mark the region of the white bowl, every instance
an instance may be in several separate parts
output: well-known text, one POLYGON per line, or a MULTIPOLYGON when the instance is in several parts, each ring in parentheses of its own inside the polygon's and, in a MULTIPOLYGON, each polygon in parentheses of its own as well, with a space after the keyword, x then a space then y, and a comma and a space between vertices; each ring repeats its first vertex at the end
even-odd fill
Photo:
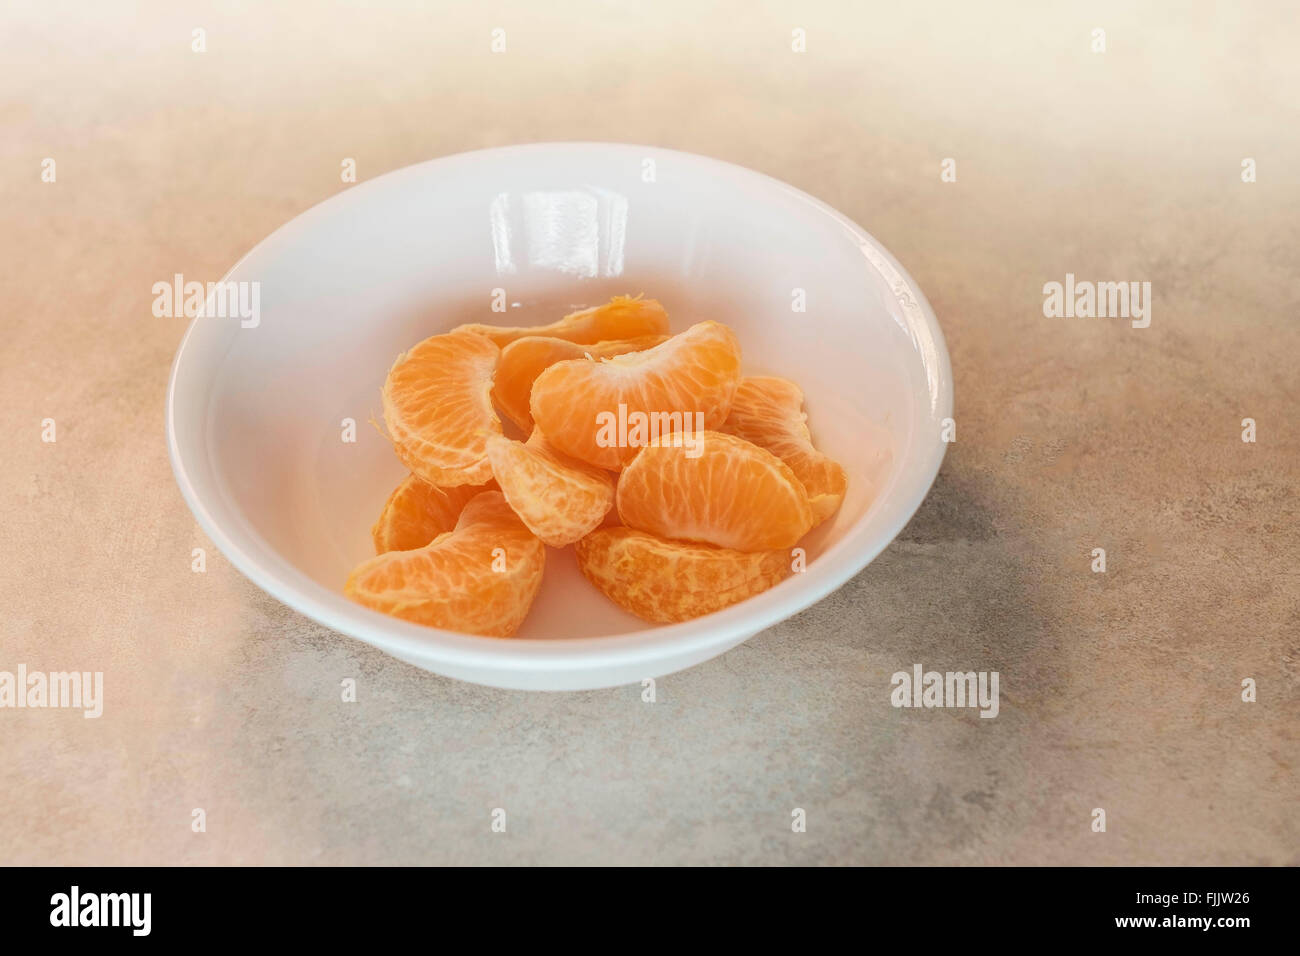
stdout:
POLYGON ((346 189, 280 228, 236 264, 224 281, 260 283, 260 319, 194 318, 174 361, 168 393, 167 425, 171 459, 178 484, 203 530, 239 570, 271 595, 317 621, 430 671, 494 687, 559 690, 613 686, 667 674, 713 657, 831 593, 870 562, 903 527, 928 492, 945 452, 940 426, 952 409, 951 371, 942 335, 927 300, 891 254, 852 221, 797 189, 744 168, 690 154, 628 144, 558 143, 491 149, 425 162, 346 189), (520 633, 513 639, 487 638, 428 628, 378 614, 346 599, 340 590, 351 567, 372 555, 368 529, 405 470, 369 419, 381 417, 380 388, 394 356, 423 338, 469 321, 517 325, 543 323, 617 293, 644 293, 665 303, 676 332, 707 318, 732 325, 744 351, 745 371, 790 377, 804 389, 815 442, 849 470, 849 492, 837 516, 808 536, 808 569, 760 595, 712 615, 672 626, 654 626, 621 611, 580 577, 570 549, 548 551, 544 585, 520 633), (356 441, 344 442, 344 418, 356 421, 356 441), (491 310, 502 289, 507 314, 491 310), (795 310, 801 289, 807 311, 795 310))

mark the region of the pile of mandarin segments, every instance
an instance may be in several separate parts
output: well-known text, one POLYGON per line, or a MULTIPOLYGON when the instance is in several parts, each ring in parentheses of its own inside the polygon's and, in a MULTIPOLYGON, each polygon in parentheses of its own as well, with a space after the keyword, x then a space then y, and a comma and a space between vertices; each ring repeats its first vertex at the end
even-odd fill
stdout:
POLYGON ((722 609, 770 588, 792 572, 792 550, 806 533, 837 510, 846 491, 846 471, 812 445, 799 386, 780 378, 742 376, 740 343, 729 327, 709 320, 670 336, 667 312, 655 299, 616 297, 608 303, 531 329, 468 324, 424 340, 396 359, 382 390, 387 435, 410 474, 390 496, 371 532, 377 556, 359 565, 346 580, 345 594, 366 607, 416 623, 473 634, 508 637, 518 630, 542 585, 547 549, 574 545, 579 569, 592 584, 621 608, 657 624, 683 621, 722 609), (528 439, 507 437, 500 413, 528 439), (636 428, 649 421, 671 424, 676 430, 636 428), (632 423, 611 440, 614 419, 632 423))

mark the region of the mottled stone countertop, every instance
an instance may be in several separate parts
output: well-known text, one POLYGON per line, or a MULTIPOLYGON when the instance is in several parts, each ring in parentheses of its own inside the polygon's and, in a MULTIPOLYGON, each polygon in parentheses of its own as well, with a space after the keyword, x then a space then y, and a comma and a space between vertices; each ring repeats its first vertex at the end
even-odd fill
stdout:
POLYGON ((173 5, 7 4, 0 16, 0 304, 0 501, 0 669, 104 671, 105 713, 0 708, 0 863, 1298 863, 1299 439, 1300 37, 1284 6, 1187 4, 1164 17, 1126 5, 885 8, 574 2, 562 17, 516 0, 479 11, 410 3, 373 11, 302 3, 180 12, 173 5), (164 383, 185 323, 151 316, 151 285, 176 273, 214 278, 274 228, 340 189, 340 160, 355 157, 360 179, 431 157, 490 145, 551 139, 643 141, 747 164, 811 192, 861 222, 899 257, 931 298, 954 365, 958 435, 930 497, 895 543, 841 591, 718 659, 659 681, 653 705, 635 687, 558 695, 494 691, 429 675, 301 617, 248 583, 204 539, 174 485, 163 440, 164 383), (891 708, 889 675, 917 664, 1000 672, 1000 714, 891 708), (1043 285, 1078 278, 1152 283, 1152 321, 1044 317, 1043 285), (339 680, 357 678, 359 702, 340 703, 339 680), (191 548, 209 548, 207 574, 191 573, 191 548), (507 833, 490 832, 494 807, 508 809, 507 833), (492 29, 505 29, 507 52, 490 52, 492 29), (791 832, 792 808, 806 811, 806 833, 791 832), (1106 549, 1106 572, 1092 572, 1093 548, 1106 549), (41 441, 44 419, 55 419, 57 442, 41 441))

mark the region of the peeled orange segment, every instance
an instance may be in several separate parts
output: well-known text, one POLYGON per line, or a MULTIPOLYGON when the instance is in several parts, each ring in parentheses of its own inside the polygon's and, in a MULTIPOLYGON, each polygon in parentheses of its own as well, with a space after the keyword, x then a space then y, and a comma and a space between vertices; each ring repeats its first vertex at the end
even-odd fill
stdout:
POLYGON ((838 509, 846 492, 847 480, 845 468, 813 447, 803 410, 804 397, 799 387, 789 380, 773 377, 744 377, 737 388, 728 418, 722 427, 723 431, 747 440, 773 453, 787 464, 805 487, 817 523, 822 522, 838 509))
POLYGON ((772 453, 735 436, 709 431, 699 435, 672 435, 643 449, 621 473, 615 499, 623 525, 666 538, 694 541, 749 552, 791 548, 813 525, 813 516, 806 492, 790 468, 772 453))
POLYGON ((697 324, 653 348, 595 361, 586 358, 559 362, 542 371, 533 384, 530 403, 532 417, 553 445, 568 456, 617 471, 654 437, 674 431, 698 431, 718 428, 725 421, 740 375, 740 347, 732 331, 720 323, 709 321, 697 324))
POLYGON ((465 485, 449 488, 439 488, 412 474, 402 481, 390 495, 379 518, 372 527, 371 532, 376 554, 392 551, 410 550, 427 545, 438 535, 452 530, 466 503, 481 492, 488 489, 489 485, 465 485))
POLYGON ((527 614, 541 582, 545 560, 545 547, 521 522, 499 491, 480 493, 465 506, 453 530, 439 536, 422 548, 384 553, 356 567, 346 582, 344 594, 366 607, 416 623, 473 634, 504 637, 514 634, 527 614))
POLYGON ((454 331, 468 331, 487 337, 501 348, 524 336, 548 336, 582 344, 652 335, 666 335, 669 330, 668 316, 662 305, 656 300, 637 297, 617 296, 606 304, 570 314, 552 324, 529 327, 502 327, 480 324, 461 325, 454 331))
POLYGON ((791 571, 791 555, 783 550, 752 553, 704 545, 672 541, 624 527, 597 530, 579 541, 575 549, 580 571, 603 593, 621 607, 642 618, 657 623, 680 622, 719 610, 773 587, 791 571))
POLYGON ((549 366, 563 360, 580 359, 589 356, 596 359, 652 348, 668 338, 664 335, 647 335, 632 339, 602 341, 587 345, 581 345, 559 338, 544 336, 528 336, 515 340, 503 348, 494 381, 493 397, 500 409, 525 432, 531 432, 534 423, 529 408, 531 390, 536 377, 549 366))
POLYGON ((487 436, 503 432, 491 400, 492 381, 500 350, 489 340, 469 332, 454 332, 427 338, 399 357, 387 376, 382 395, 385 421, 397 454, 411 471, 427 482, 443 487, 486 483, 492 476, 486 454, 487 436))
POLYGON ((494 473, 507 501, 531 532, 548 545, 561 548, 577 541, 600 524, 613 505, 615 489, 613 476, 599 468, 569 459, 550 448, 539 430, 534 430, 526 444, 496 435, 488 440, 488 453, 494 473))

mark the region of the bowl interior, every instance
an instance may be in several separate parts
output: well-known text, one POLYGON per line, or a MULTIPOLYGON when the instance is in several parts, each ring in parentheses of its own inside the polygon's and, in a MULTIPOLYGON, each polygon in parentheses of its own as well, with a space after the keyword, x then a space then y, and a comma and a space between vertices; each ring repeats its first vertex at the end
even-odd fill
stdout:
MULTIPOLYGON (((846 221, 798 191, 733 166, 683 154, 628 146, 573 144, 486 151, 421 164, 352 188, 291 222, 238 263, 227 280, 258 284, 256 317, 197 318, 178 358, 171 403, 174 450, 207 517, 286 582, 312 582, 338 599, 349 569, 373 554, 368 529, 405 470, 372 420, 381 421, 380 387, 395 356, 418 341, 464 322, 537 325, 620 293, 644 293, 665 303, 675 332, 708 318, 726 322, 739 336, 747 373, 786 376, 803 387, 814 441, 849 470, 849 493, 840 512, 806 540, 810 570, 877 517, 880 534, 897 532, 889 503, 914 494, 920 458, 934 453, 938 416, 949 414, 937 383, 943 359, 895 262, 846 221)), ((654 627, 616 608, 580 576, 570 549, 548 550, 546 580, 519 637, 547 639, 629 634, 654 627)), ((798 589, 809 575, 797 575, 779 588, 798 589)))

